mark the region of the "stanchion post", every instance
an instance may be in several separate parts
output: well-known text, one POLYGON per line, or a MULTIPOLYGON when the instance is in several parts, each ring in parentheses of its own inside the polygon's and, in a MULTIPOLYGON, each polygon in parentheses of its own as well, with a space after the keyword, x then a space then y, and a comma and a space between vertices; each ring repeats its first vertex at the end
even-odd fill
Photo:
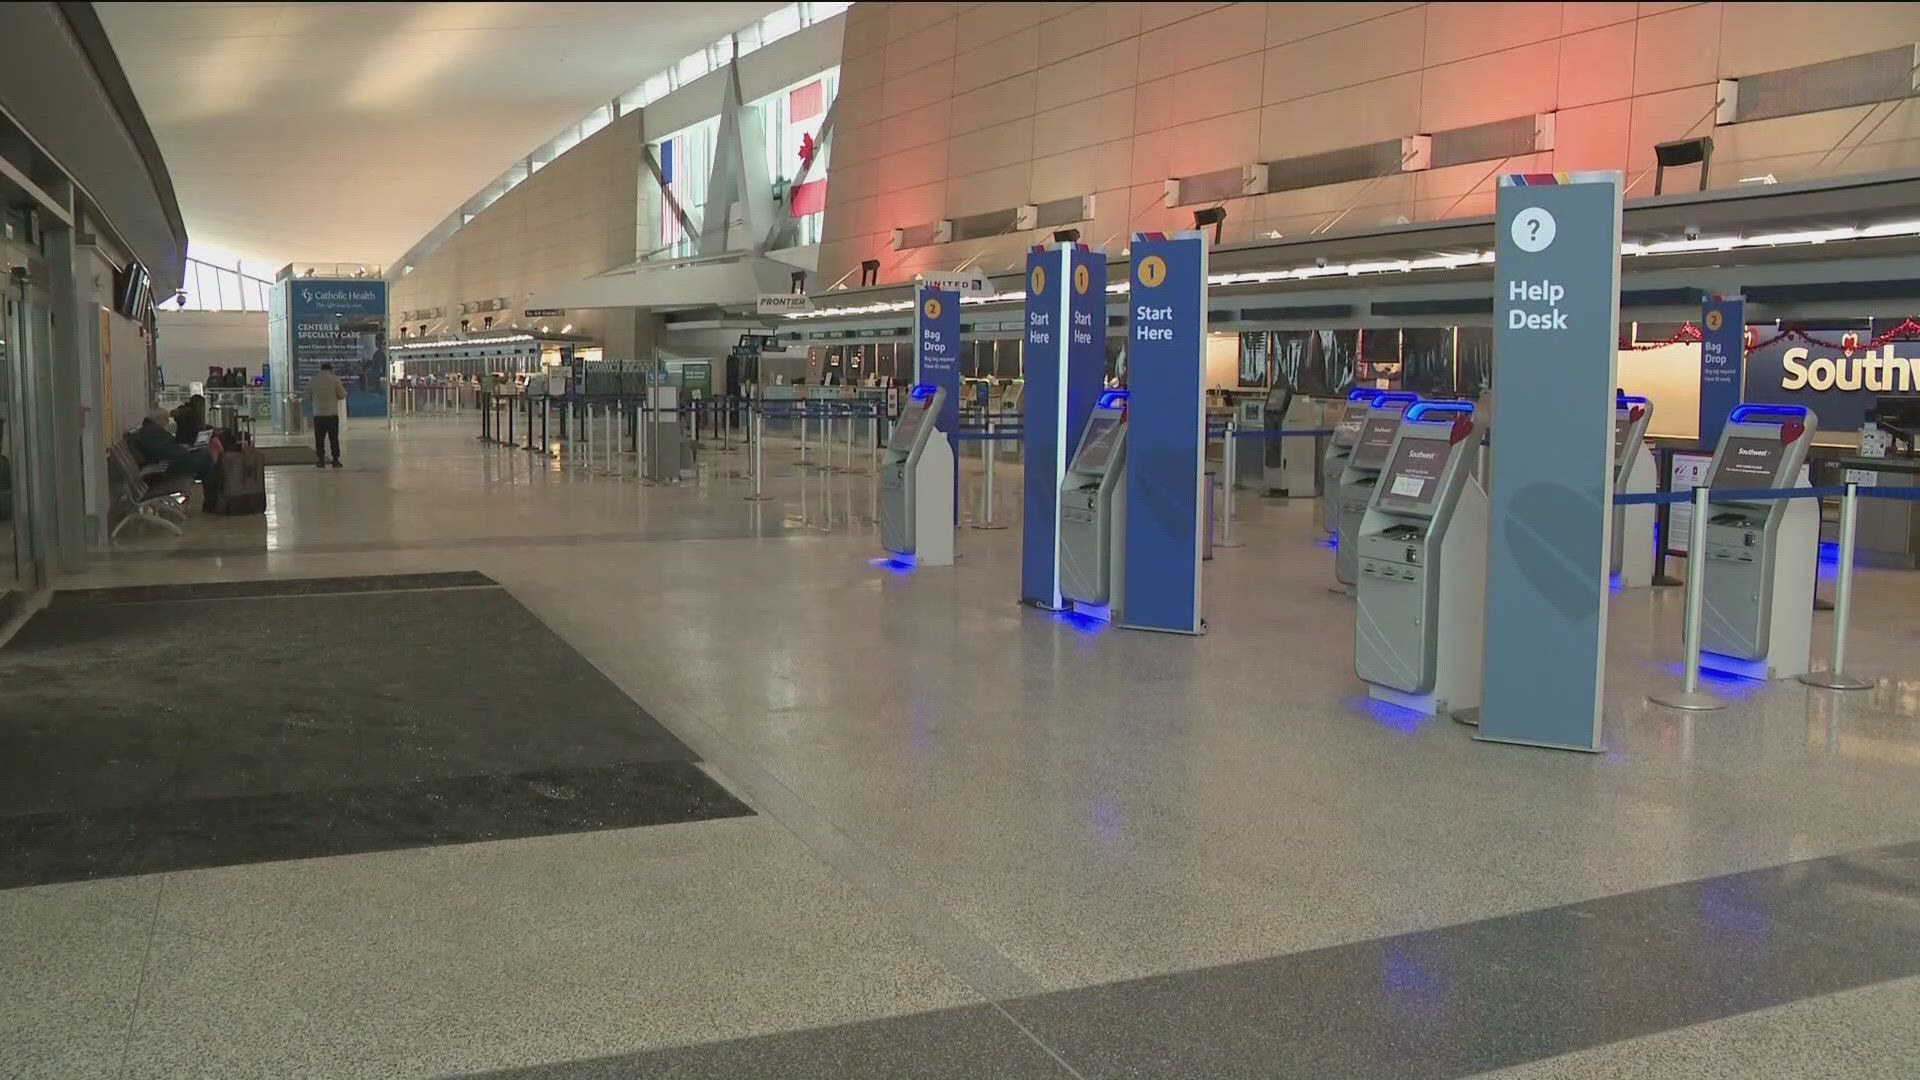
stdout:
POLYGON ((1232 415, 1226 419, 1224 431, 1222 497, 1221 501, 1222 525, 1219 537, 1215 540, 1214 547, 1238 547, 1244 545, 1232 537, 1232 525, 1235 507, 1235 496, 1238 434, 1236 420, 1232 415))
POLYGON ((765 501, 768 497, 763 494, 763 450, 765 417, 763 409, 756 409, 750 402, 748 414, 748 431, 750 446, 750 464, 752 479, 752 492, 746 499, 755 502, 765 501))
POLYGON ((1850 614, 1858 498, 1856 482, 1847 482, 1843 496, 1840 526, 1839 562, 1835 590, 1833 640, 1828 670, 1801 674, 1796 678, 1807 685, 1836 690, 1870 689, 1875 682, 1845 673, 1844 666, 1847 629, 1850 614))
POLYGON ((974 524, 974 528, 985 530, 1000 530, 1007 526, 995 523, 995 465, 997 456, 996 425, 994 414, 987 412, 985 420, 982 457, 985 468, 982 499, 983 507, 981 519, 974 524))
POLYGON ((808 462, 808 429, 810 421, 807 413, 803 411, 800 415, 800 438, 799 461, 803 468, 808 462))
POLYGON ((1651 702, 1686 711, 1710 711, 1725 708, 1727 703, 1722 699, 1698 689, 1700 665, 1701 630, 1704 582, 1706 574, 1706 526, 1708 515, 1708 489, 1703 486, 1694 488, 1693 509, 1689 540, 1685 619, 1685 667, 1683 688, 1677 692, 1661 692, 1648 695, 1651 702))

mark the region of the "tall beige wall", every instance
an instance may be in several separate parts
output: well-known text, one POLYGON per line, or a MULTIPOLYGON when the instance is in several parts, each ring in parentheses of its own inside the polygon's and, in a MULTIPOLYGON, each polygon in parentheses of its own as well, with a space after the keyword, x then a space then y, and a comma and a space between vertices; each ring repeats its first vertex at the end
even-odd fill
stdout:
MULTIPOLYGON (((511 311, 490 313, 502 325, 516 318, 527 297, 537 289, 603 272, 634 261, 639 197, 641 113, 635 111, 605 127, 502 196, 402 277, 394 267, 388 307, 396 319, 407 310, 445 306, 448 326, 458 327, 460 303, 499 297, 509 297, 511 311)), ((568 313, 578 332, 600 337, 603 313, 568 313)), ((477 328, 484 316, 470 315, 477 328)))
MULTIPOLYGON (((205 380, 211 367, 245 367, 250 377, 259 374, 266 366, 268 347, 267 313, 256 311, 222 312, 162 309, 157 313, 156 356, 166 382, 173 385, 205 380)), ((128 376, 125 387, 133 396, 130 402, 121 402, 123 386, 120 355, 124 347, 129 353, 138 346, 141 354, 140 374, 144 374, 144 342, 124 340, 119 327, 114 329, 116 421, 130 404, 135 411, 121 426, 131 426, 139 421, 138 410, 146 395, 138 379, 128 376)))
POLYGON ((1496 172, 1622 169, 1635 181, 1629 196, 1651 194, 1654 143, 1712 132, 1715 187, 1768 171, 1782 180, 1920 164, 1920 114, 1912 103, 1882 107, 1863 125, 1866 106, 1714 129, 1717 81, 1920 42, 1920 3, 905 3, 867 2, 849 10, 820 270, 832 282, 867 257, 881 259, 883 282, 958 264, 989 250, 988 269, 1015 261, 1034 233, 893 252, 891 229, 1077 195, 1097 195, 1096 220, 1080 226, 1085 241, 1119 250, 1130 230, 1191 227, 1191 210, 1162 208, 1165 179, 1541 112, 1558 112, 1554 152, 1228 202, 1227 240, 1310 231, 1344 212, 1342 227, 1488 213, 1496 172))

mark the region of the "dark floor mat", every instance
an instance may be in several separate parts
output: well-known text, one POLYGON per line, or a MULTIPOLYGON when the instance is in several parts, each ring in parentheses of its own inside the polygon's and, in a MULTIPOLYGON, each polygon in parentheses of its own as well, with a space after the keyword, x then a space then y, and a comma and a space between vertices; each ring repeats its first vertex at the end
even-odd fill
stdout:
POLYGON ((108 604, 249 598, 254 597, 348 594, 370 592, 497 586, 495 580, 477 571, 317 578, 277 579, 116 587, 59 591, 52 600, 56 604, 108 604))
POLYGON ((14 885, 125 873, 704 818, 749 812, 691 763, 697 756, 500 587, 228 598, 217 604, 182 601, 60 604, 38 613, 0 654, 0 877, 14 885), (668 764, 686 765, 615 799, 588 793, 565 813, 531 812, 494 784, 549 771, 604 770, 668 764), (374 808, 341 818, 342 806, 374 808), (258 829, 245 818, 267 813, 258 829))
POLYGON ((552 769, 513 774, 406 781, 387 786, 201 798, 170 802, 0 815, 0 888, 259 862, 687 822, 749 815, 751 811, 688 761, 552 769))

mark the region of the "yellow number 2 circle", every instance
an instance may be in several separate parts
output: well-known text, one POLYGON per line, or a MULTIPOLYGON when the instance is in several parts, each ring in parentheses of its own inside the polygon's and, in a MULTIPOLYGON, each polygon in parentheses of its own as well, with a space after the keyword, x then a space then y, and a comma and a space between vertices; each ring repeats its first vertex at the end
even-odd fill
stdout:
POLYGON ((937 319, 940 315, 942 309, 940 301, 936 298, 929 298, 925 300, 923 307, 923 311, 926 318, 931 319, 937 319))
POLYGON ((1706 315, 1704 320, 1708 330, 1717 331, 1721 328, 1724 322, 1724 316, 1722 312, 1718 310, 1711 310, 1706 315))
POLYGON ((1142 260, 1138 269, 1138 278, 1141 284, 1149 288, 1157 287, 1166 280, 1167 268, 1164 259, 1156 255, 1149 255, 1142 260))

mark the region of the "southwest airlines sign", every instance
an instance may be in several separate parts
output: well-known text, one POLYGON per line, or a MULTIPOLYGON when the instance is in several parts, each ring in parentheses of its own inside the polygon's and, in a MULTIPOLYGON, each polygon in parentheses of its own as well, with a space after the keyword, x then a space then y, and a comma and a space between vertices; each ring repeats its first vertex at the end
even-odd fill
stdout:
POLYGON ((1747 401, 1803 405, 1816 411, 1824 431, 1851 431, 1861 426, 1877 395, 1920 391, 1920 341, 1890 342, 1876 349, 1863 348, 1851 353, 1802 342, 1781 341, 1748 353, 1745 397, 1747 401))

